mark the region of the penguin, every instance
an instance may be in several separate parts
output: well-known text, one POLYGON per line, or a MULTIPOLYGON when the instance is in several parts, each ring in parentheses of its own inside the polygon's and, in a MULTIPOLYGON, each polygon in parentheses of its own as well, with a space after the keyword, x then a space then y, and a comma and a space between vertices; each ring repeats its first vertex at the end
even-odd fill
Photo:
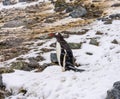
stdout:
POLYGON ((77 69, 74 65, 74 58, 73 53, 68 43, 64 40, 63 36, 59 33, 55 33, 57 34, 54 34, 54 36, 56 39, 57 40, 56 45, 56 50, 58 62, 61 67, 62 67, 62 71, 67 71, 72 70, 76 72, 81 72, 85 70, 81 69, 77 69))

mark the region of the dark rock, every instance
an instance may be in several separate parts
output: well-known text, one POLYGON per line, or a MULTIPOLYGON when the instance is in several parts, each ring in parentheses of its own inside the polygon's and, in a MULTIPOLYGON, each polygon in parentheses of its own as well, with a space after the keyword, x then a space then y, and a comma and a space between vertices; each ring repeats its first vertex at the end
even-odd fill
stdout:
POLYGON ((5 99, 5 94, 3 93, 6 93, 2 90, 0 90, 0 99, 5 99))
POLYGON ((18 20, 12 20, 14 21, 10 21, 4 24, 3 28, 11 28, 23 26, 24 24, 22 21, 18 20))
POLYGON ((67 5, 66 1, 64 0, 57 0, 54 5, 55 5, 55 9, 53 9, 57 12, 60 12, 65 10, 67 5))
POLYGON ((10 0, 5 0, 1 3, 4 3, 2 4, 6 6, 7 5, 11 5, 11 4, 10 0))
POLYGON ((35 60, 39 62, 40 61, 44 61, 45 59, 45 58, 41 56, 38 56, 34 59, 37 59, 35 60))
POLYGON ((2 75, 0 73, 0 99, 5 99, 5 94, 3 88, 4 87, 2 79, 2 75))
POLYGON ((70 16, 73 18, 79 18, 85 16, 87 14, 87 10, 84 8, 80 6, 78 7, 72 11, 69 15, 70 16))
POLYGON ((11 67, 13 69, 17 69, 27 71, 31 71, 33 69, 30 68, 28 63, 23 61, 18 61, 20 62, 12 62, 11 67))
POLYGON ((8 67, 1 67, 0 70, 0 74, 7 73, 15 72, 14 71, 12 68, 8 67))
POLYGON ((43 22, 48 23, 52 23, 56 21, 54 18, 48 18, 43 22))
POLYGON ((74 7, 72 6, 68 6, 66 9, 66 13, 72 12, 74 9, 74 7))
POLYGON ((8 38, 4 41, 0 42, 0 45, 3 46, 10 47, 14 47, 15 45, 15 47, 22 43, 24 39, 22 38, 8 37, 10 38, 8 38))
POLYGON ((41 51, 45 52, 49 52, 54 50, 54 49, 42 48, 41 51))
POLYGON ((120 91, 117 89, 112 89, 111 91, 107 91, 107 95, 106 99, 120 99, 120 91))
POLYGON ((120 7, 120 3, 116 3, 111 6, 112 7, 120 7))
POLYGON ((99 31, 98 32, 97 30, 96 35, 103 35, 103 33, 99 31))
POLYGON ((19 2, 27 2, 29 0, 19 0, 19 2))
POLYGON ((52 47, 56 47, 56 43, 53 43, 49 46, 52 47))
POLYGON ((68 43, 71 49, 80 49, 82 44, 83 43, 68 43))
POLYGON ((94 45, 99 46, 99 42, 94 38, 91 38, 90 43, 88 43, 94 45))
POLYGON ((116 44, 118 44, 118 42, 115 38, 111 43, 116 44))
POLYGON ((103 0, 92 0, 92 2, 101 2, 103 0))
POLYGON ((114 83, 113 86, 114 88, 119 90, 120 92, 120 81, 118 81, 114 83))
POLYGON ((32 58, 29 58, 30 63, 29 61, 28 67, 33 68, 38 68, 39 66, 39 64, 36 59, 35 59, 31 57, 32 58))
POLYGON ((120 99, 120 81, 118 81, 113 84, 113 89, 107 91, 107 94, 106 99, 120 99))
POLYGON ((58 64, 57 56, 56 53, 52 53, 51 52, 50 57, 52 63, 57 63, 58 64))
POLYGON ((111 19, 107 17, 101 17, 103 18, 99 18, 96 20, 100 20, 104 22, 105 21, 107 21, 111 19))
POLYGON ((2 76, 0 73, 0 89, 2 89, 3 85, 2 76))
POLYGON ((106 21, 105 20, 104 24, 112 24, 112 20, 110 19, 106 21))
POLYGON ((92 55, 94 54, 90 52, 86 52, 87 55, 92 55))
POLYGON ((120 19, 120 14, 119 13, 117 14, 113 14, 109 16, 109 18, 114 19, 120 19))

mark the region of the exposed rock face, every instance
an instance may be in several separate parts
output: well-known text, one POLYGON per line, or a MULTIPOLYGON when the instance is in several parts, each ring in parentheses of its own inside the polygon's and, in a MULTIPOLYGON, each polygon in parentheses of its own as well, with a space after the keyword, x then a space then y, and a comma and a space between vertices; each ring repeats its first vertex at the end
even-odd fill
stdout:
POLYGON ((87 14, 87 10, 84 8, 80 6, 78 7, 71 12, 69 16, 71 16, 73 18, 77 18, 85 16, 87 14))
POLYGON ((113 84, 113 89, 107 91, 107 95, 106 99, 120 99, 120 81, 116 82, 113 84))

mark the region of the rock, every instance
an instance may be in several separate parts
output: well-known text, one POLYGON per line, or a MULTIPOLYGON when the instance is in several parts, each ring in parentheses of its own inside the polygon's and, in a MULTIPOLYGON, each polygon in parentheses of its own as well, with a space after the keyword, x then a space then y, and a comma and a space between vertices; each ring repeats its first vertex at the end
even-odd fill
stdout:
POLYGON ((116 14, 113 14, 109 16, 109 18, 114 19, 120 19, 120 13, 116 14))
POLYGON ((94 38, 91 38, 90 43, 88 43, 94 45, 99 46, 99 42, 94 38))
POLYGON ((55 4, 53 5, 55 5, 55 9, 54 9, 56 12, 60 12, 65 10, 67 5, 66 1, 64 0, 56 0, 55 4))
POLYGON ((3 85, 2 76, 0 73, 0 89, 2 89, 3 85))
POLYGON ((0 42, 1 47, 2 46, 11 47, 15 47, 22 43, 24 39, 22 38, 10 37, 8 38, 4 41, 0 42))
POLYGON ((99 31, 98 32, 97 30, 96 35, 103 35, 103 33, 99 31))
POLYGON ((111 6, 112 7, 120 7, 120 3, 116 3, 111 6))
POLYGON ((19 0, 19 2, 27 2, 29 0, 19 0))
POLYGON ((106 21, 105 20, 104 24, 112 24, 112 20, 110 19, 106 21))
POLYGON ((114 88, 119 90, 120 92, 120 81, 118 81, 114 83, 113 86, 114 88))
POLYGON ((12 21, 8 21, 8 22, 4 24, 3 28, 12 28, 17 27, 24 26, 24 23, 22 21, 18 20, 14 20, 12 21))
POLYGON ((71 49, 80 49, 82 44, 83 43, 68 43, 71 49))
POLYGON ((54 18, 47 18, 47 20, 46 18, 44 22, 47 23, 52 23, 56 21, 54 18))
POLYGON ((2 75, 0 73, 0 99, 5 99, 5 94, 3 88, 4 90, 4 87, 2 79, 2 75))
POLYGON ((14 71, 12 68, 8 67, 1 67, 0 70, 0 74, 7 73, 15 72, 14 71))
POLYGON ((57 56, 56 53, 52 53, 51 52, 50 57, 52 63, 57 63, 58 64, 57 56))
POLYGON ((11 5, 11 4, 10 0, 5 0, 1 3, 4 3, 2 4, 6 6, 7 5, 11 5))
POLYGON ((12 62, 11 67, 13 69, 17 69, 27 71, 31 71, 33 69, 30 68, 28 63, 23 61, 19 61, 17 62, 12 62))
POLYGON ((54 49, 42 48, 41 51, 45 52, 49 52, 54 50, 54 49))
POLYGON ((79 18, 85 16, 87 14, 87 10, 84 8, 80 6, 78 7, 72 11, 69 15, 70 16, 73 18, 79 18))
POLYGON ((118 42, 115 38, 111 43, 116 44, 118 44, 118 42))
POLYGON ((94 54, 90 52, 86 52, 87 55, 92 55, 94 54))
POLYGON ((74 7, 72 6, 68 6, 66 9, 66 13, 72 12, 74 9, 74 7))
POLYGON ((30 61, 28 65, 28 67, 33 68, 38 68, 39 66, 39 64, 35 58, 31 57, 30 59, 29 57, 29 61, 30 61))
POLYGON ((5 96, 4 91, 0 90, 0 99, 5 99, 5 96))
POLYGON ((92 0, 92 2, 101 2, 103 0, 92 0))
POLYGON ((120 99, 120 81, 118 81, 113 84, 113 88, 112 89, 107 91, 107 94, 106 99, 120 99))

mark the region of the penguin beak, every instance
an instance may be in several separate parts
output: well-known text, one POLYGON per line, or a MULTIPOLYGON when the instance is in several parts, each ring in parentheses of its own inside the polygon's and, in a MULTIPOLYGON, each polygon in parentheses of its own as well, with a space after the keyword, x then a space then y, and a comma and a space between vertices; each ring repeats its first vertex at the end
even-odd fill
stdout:
POLYGON ((51 33, 49 34, 48 34, 50 38, 55 37, 55 33, 51 33))

